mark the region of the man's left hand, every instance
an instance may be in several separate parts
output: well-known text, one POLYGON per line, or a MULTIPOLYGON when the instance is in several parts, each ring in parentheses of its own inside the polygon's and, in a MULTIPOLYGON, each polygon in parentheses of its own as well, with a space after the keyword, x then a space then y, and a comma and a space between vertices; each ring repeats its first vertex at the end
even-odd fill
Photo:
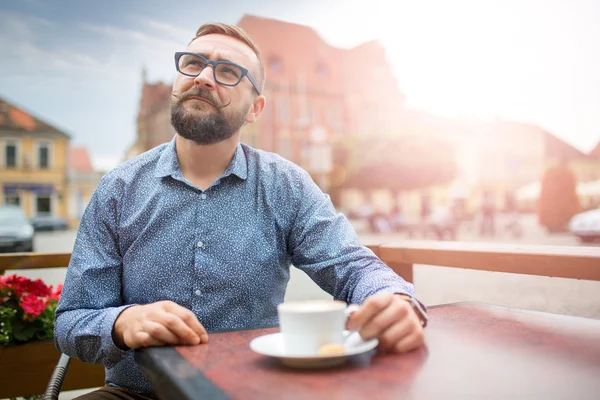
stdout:
POLYGON ((379 348, 384 351, 399 353, 407 352, 423 345, 424 341, 424 331, 419 319, 411 304, 399 295, 382 292, 369 297, 351 317, 348 323, 348 329, 357 329, 364 341, 375 338, 379 340, 379 348))

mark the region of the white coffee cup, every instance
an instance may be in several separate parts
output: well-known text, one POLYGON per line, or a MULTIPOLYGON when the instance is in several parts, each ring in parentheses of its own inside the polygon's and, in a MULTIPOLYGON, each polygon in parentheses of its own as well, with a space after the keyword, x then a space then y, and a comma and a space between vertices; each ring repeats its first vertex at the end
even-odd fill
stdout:
POLYGON ((280 327, 283 339, 284 350, 286 354, 299 356, 316 355, 321 347, 328 344, 344 345, 345 338, 344 331, 348 317, 359 307, 355 305, 347 305, 344 301, 321 300, 310 300, 281 303, 278 307, 278 312, 280 327))

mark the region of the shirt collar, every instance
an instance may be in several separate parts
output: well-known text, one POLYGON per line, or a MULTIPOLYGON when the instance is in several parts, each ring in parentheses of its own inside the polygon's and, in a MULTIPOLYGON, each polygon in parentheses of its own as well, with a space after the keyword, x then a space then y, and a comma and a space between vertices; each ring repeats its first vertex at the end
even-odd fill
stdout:
MULTIPOLYGON (((158 160, 155 170, 155 177, 174 176, 180 176, 181 172, 178 161, 176 151, 176 136, 171 140, 167 145, 158 160)), ((238 143, 234 156, 230 164, 221 177, 225 177, 233 174, 244 180, 247 180, 247 160, 243 149, 241 143, 238 143)))
POLYGON ((223 177, 233 174, 239 177, 240 179, 245 180, 247 179, 247 169, 248 169, 246 156, 241 143, 238 143, 234 156, 229 166, 223 174, 223 177))

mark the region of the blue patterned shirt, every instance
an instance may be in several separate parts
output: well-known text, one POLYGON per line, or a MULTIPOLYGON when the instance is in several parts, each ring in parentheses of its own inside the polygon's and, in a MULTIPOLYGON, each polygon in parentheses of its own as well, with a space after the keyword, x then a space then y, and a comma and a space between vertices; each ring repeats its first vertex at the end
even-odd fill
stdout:
POLYGON ((132 351, 123 351, 114 344, 111 333, 116 318, 129 305, 171 300, 193 311, 208 332, 278 324, 276 306, 283 301, 291 264, 302 270, 324 290, 337 299, 358 304, 378 291, 413 294, 413 287, 380 261, 371 251, 361 245, 349 221, 335 210, 330 200, 301 168, 277 155, 239 144, 229 168, 204 192, 184 178, 179 167, 174 140, 124 163, 104 176, 91 199, 82 218, 56 315, 55 343, 62 352, 87 362, 105 364, 107 383, 141 393, 154 393, 134 360, 132 351))

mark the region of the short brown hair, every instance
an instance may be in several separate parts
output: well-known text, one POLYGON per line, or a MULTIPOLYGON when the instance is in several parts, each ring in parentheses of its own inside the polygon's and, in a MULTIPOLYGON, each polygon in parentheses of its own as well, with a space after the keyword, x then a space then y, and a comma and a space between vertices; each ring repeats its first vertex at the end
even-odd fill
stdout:
POLYGON ((231 37, 242 42, 252 49, 257 57, 259 64, 259 76, 256 78, 261 89, 261 93, 263 92, 266 78, 265 70, 258 47, 246 32, 238 26, 221 23, 206 23, 199 27, 194 38, 189 43, 202 36, 213 34, 219 34, 231 37))

